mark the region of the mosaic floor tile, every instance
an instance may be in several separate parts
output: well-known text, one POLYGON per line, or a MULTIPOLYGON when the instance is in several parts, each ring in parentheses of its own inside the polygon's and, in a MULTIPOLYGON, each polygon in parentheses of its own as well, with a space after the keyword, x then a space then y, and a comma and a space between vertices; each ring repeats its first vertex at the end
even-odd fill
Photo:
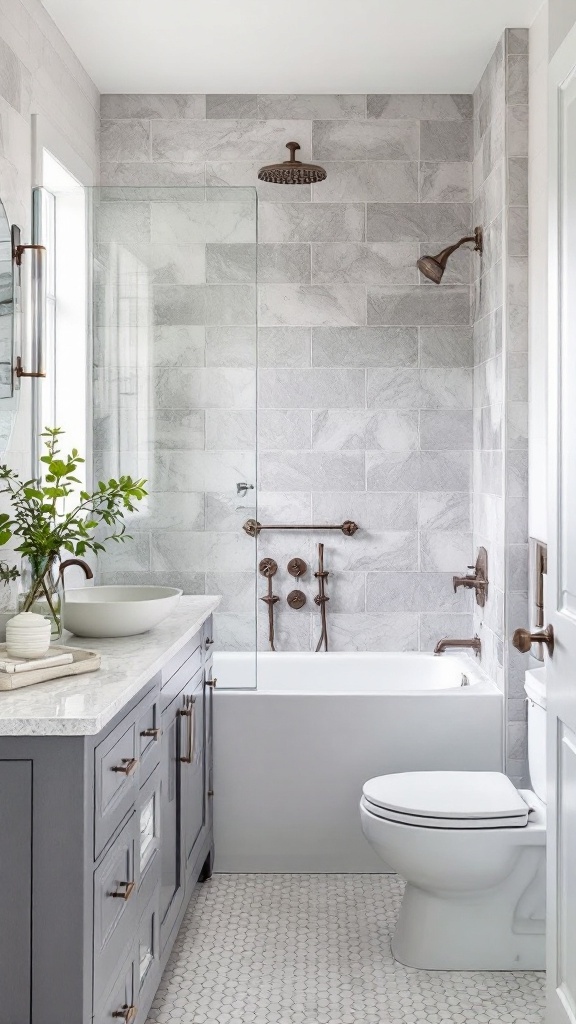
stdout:
POLYGON ((199 888, 188 910, 148 1018, 148 1024, 395 1024, 541 1024, 544 1018, 544 974, 540 972, 429 972, 406 968, 393 960, 389 943, 402 897, 403 883, 393 875, 228 875, 220 874, 199 888))

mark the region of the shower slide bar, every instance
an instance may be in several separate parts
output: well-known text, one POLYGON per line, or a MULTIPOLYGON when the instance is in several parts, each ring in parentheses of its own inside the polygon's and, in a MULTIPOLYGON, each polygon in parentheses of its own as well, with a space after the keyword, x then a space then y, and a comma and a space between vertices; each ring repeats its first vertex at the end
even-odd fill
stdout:
POLYGON ((328 530, 339 530, 347 536, 351 536, 356 533, 359 528, 357 524, 351 520, 347 520, 341 524, 333 525, 263 525, 254 519, 248 519, 243 525, 243 530, 250 536, 255 537, 259 534, 261 530, 319 530, 323 531, 328 530))

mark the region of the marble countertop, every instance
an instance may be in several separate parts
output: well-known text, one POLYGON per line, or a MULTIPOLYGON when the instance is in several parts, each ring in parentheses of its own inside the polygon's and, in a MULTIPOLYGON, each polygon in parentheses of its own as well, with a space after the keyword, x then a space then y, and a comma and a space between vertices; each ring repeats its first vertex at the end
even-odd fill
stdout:
POLYGON ((65 633, 61 643, 81 648, 97 650, 101 655, 101 667, 98 671, 79 676, 53 680, 12 691, 0 692, 0 736, 74 736, 98 734, 146 683, 198 630, 220 603, 219 596, 183 596, 176 610, 150 632, 129 637, 104 639, 81 638, 65 633))

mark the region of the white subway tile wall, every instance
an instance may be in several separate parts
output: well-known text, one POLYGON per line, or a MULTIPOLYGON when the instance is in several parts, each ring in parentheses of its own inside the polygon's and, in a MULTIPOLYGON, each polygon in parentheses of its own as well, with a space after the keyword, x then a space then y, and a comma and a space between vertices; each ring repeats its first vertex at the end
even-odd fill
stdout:
MULTIPOLYGON (((419 276, 415 261, 470 232, 472 219, 473 101, 472 96, 122 96, 102 96, 102 185, 255 186, 259 195, 257 248, 251 200, 206 190, 174 202, 104 202, 104 232, 154 269, 142 306, 155 323, 146 359, 154 366, 153 385, 139 428, 125 428, 123 465, 145 465, 151 482, 148 517, 138 534, 149 532, 147 578, 224 592, 225 602, 217 619, 221 646, 253 648, 255 599, 266 590, 263 578, 254 578, 255 561, 268 554, 278 561, 277 647, 289 650, 314 648, 319 634, 314 575, 317 541, 325 543, 330 638, 334 650, 430 650, 441 635, 472 635, 471 594, 452 590, 451 573, 464 570, 473 558, 472 516, 474 369, 470 252, 464 250, 453 259, 440 288, 419 276), (258 166, 282 159, 287 140, 299 140, 303 156, 326 166, 327 180, 311 187, 275 186, 257 181, 258 166), (357 521, 361 530, 352 538, 334 532, 262 534, 256 543, 241 531, 242 522, 254 511, 253 492, 238 498, 235 482, 258 483, 258 520, 289 523, 357 521), (309 600, 301 611, 288 608, 284 599, 294 585, 285 563, 298 554, 311 566, 301 582, 309 600), (258 321, 256 389, 256 308, 258 321)), ((138 303, 133 298, 128 323, 112 329, 120 350, 133 352, 114 379, 108 320, 99 325, 96 379, 103 381, 96 417, 101 459, 116 462, 123 402, 138 404, 134 367, 138 344, 138 303)), ((266 608, 260 604, 259 645, 267 647, 266 608)), ((112 561, 102 574, 107 582, 119 576, 112 561)))

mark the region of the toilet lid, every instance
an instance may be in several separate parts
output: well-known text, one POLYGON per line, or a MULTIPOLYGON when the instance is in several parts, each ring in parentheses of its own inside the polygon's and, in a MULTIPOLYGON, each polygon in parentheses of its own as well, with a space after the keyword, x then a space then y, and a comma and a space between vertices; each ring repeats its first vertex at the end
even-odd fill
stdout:
POLYGON ((463 772, 442 771, 438 772, 416 772, 392 774, 371 779, 363 786, 363 795, 369 810, 378 816, 408 824, 423 824, 429 827, 469 828, 525 826, 528 821, 529 807, 507 777, 498 772, 463 772))

